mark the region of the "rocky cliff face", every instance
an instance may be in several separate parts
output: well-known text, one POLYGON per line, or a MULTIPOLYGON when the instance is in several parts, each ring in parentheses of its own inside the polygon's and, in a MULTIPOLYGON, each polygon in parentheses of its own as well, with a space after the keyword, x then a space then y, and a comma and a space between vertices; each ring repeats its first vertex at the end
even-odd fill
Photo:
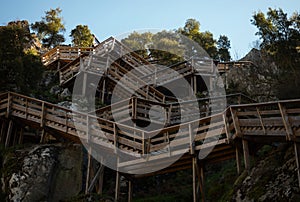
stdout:
POLYGON ((21 201, 26 201, 30 202, 37 201, 57 201, 67 199, 79 193, 82 187, 82 151, 81 146, 77 145, 68 146, 56 145, 41 145, 25 150, 19 150, 12 155, 6 156, 4 158, 4 167, 11 166, 6 164, 12 162, 6 158, 14 159, 15 163, 16 162, 12 168, 13 172, 7 172, 6 176, 2 172, 2 180, 3 184, 2 189, 7 195, 7 200, 16 202, 21 201))
POLYGON ((250 174, 247 176, 245 172, 236 182, 234 188, 232 197, 229 199, 232 201, 239 201, 243 202, 254 201, 300 201, 300 197, 299 186, 297 178, 297 173, 294 153, 293 146, 285 144, 279 146, 276 150, 271 152, 271 154, 266 157, 259 160, 251 170, 250 174))

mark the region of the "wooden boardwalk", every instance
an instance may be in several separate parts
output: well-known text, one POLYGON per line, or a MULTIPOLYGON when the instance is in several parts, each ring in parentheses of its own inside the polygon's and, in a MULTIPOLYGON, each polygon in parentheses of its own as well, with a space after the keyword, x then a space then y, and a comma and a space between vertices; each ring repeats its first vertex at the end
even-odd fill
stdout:
MULTIPOLYGON (((201 161, 205 161, 206 163, 220 161, 237 156, 236 148, 233 142, 242 141, 246 169, 250 169, 248 142, 293 142, 297 148, 300 132, 300 100, 293 100, 235 105, 229 106, 225 111, 195 120, 165 127, 158 131, 145 131, 120 123, 115 123, 107 117, 99 117, 86 113, 78 112, 36 99, 10 92, 0 94, 1 140, 7 147, 13 144, 13 140, 22 138, 13 135, 23 135, 19 133, 12 134, 12 125, 16 120, 20 120, 27 125, 58 135, 66 139, 80 143, 87 142, 102 148, 113 154, 118 150, 132 157, 125 161, 118 161, 117 168, 137 177, 146 176, 175 171, 201 165, 201 161), (211 148, 210 153, 203 159, 197 159, 198 152, 211 148), (151 173, 155 166, 161 167, 161 163, 170 164, 167 168, 151 173), (172 164, 173 158, 179 158, 176 162, 172 164), (148 154, 148 158, 141 158, 148 154)), ((146 114, 142 115, 141 110, 149 107, 152 101, 141 100, 132 97, 128 107, 133 118, 140 119, 145 118, 146 114)), ((120 113, 125 105, 119 104, 120 113)), ((107 108, 100 109, 101 113, 108 111, 107 108)))
MULTIPOLYGON (((65 46, 57 47, 42 55, 42 61, 47 69, 56 69, 59 75, 60 85, 65 87, 72 86, 76 78, 86 79, 93 77, 101 78, 97 87, 103 102, 113 92, 117 94, 120 101, 92 112, 80 112, 69 109, 47 102, 12 92, 0 93, 0 142, 7 147, 20 143, 27 138, 24 132, 24 126, 37 129, 41 132, 36 135, 40 142, 44 142, 46 137, 50 135, 55 137, 57 141, 71 141, 85 145, 90 152, 104 156, 114 156, 111 161, 116 169, 116 183, 115 200, 119 199, 120 175, 125 176, 129 180, 128 201, 132 200, 132 179, 193 168, 193 195, 194 201, 199 201, 201 196, 204 202, 204 164, 213 163, 235 158, 237 166, 237 173, 241 172, 241 156, 243 156, 245 169, 249 171, 250 165, 249 156, 253 149, 252 145, 258 145, 276 142, 288 142, 294 145, 298 174, 298 179, 300 184, 299 144, 300 128, 300 99, 262 103, 255 103, 250 99, 240 94, 226 95, 227 105, 212 111, 214 105, 223 105, 224 97, 205 98, 196 100, 183 101, 167 96, 156 87, 175 82, 181 77, 187 79, 192 88, 192 93, 199 92, 199 79, 205 78, 209 80, 216 76, 216 69, 228 71, 228 64, 216 67, 212 60, 202 59, 193 59, 175 64, 165 68, 157 69, 155 65, 147 61, 115 39, 111 37, 91 48, 77 48, 65 46), (152 123, 154 128, 137 127, 152 123), (113 91, 116 85, 120 86, 118 92, 113 91), (121 78, 130 75, 124 82, 121 78), (135 86, 139 86, 138 90, 133 90, 135 86)), ((96 190, 98 194, 102 192, 104 162, 94 171, 92 156, 88 154, 88 165, 86 181, 86 193, 96 190)), ((242 66, 250 62, 246 61, 237 64, 242 66)), ((83 86, 82 92, 87 91, 83 86)))

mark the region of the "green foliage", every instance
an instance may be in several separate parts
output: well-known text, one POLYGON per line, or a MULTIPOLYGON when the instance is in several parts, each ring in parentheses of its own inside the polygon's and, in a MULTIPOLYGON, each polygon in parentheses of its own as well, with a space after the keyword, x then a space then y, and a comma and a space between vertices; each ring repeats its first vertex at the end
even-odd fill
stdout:
POLYGON ((202 32, 200 30, 200 24, 197 20, 193 19, 188 19, 186 22, 184 27, 178 29, 178 32, 184 35, 198 43, 209 55, 211 58, 216 59, 223 61, 227 61, 230 60, 230 55, 229 51, 230 47, 230 42, 227 36, 223 35, 221 35, 218 41, 215 40, 212 33, 208 31, 202 32))
POLYGON ((128 37, 124 38, 121 42, 125 45, 144 58, 154 61, 159 64, 164 65, 169 65, 181 61, 184 52, 179 42, 179 38, 178 34, 164 30, 160 32, 154 34, 150 32, 146 32, 142 33, 135 32, 131 33, 128 37))
POLYGON ((31 26, 32 30, 36 31, 38 38, 42 41, 44 46, 47 48, 52 48, 60 44, 65 41, 64 36, 59 32, 64 32, 65 30, 62 17, 60 17, 61 11, 63 11, 59 8, 55 8, 57 9, 49 9, 51 10, 45 12, 45 17, 42 17, 42 20, 38 22, 33 23, 31 26))
POLYGON ((77 25, 71 32, 70 36, 72 39, 73 46, 82 47, 91 47, 93 43, 94 38, 93 35, 87 25, 77 25))
POLYGON ((27 21, 19 21, 15 22, 11 22, 6 26, 0 27, 0 91, 9 90, 21 91, 27 93, 36 88, 38 84, 42 74, 43 68, 39 56, 34 53, 34 49, 30 49, 31 47, 31 36, 28 23, 27 21))
POLYGON ((218 59, 221 61, 230 61, 231 59, 231 58, 229 51, 230 47, 231 49, 230 42, 230 41, 227 36, 223 35, 221 35, 218 40, 217 42, 218 54, 218 59))
POLYGON ((257 35, 259 36, 262 41, 261 46, 261 50, 267 53, 275 62, 278 69, 278 77, 273 79, 276 80, 276 85, 277 97, 281 99, 294 98, 300 97, 300 93, 299 89, 300 85, 299 79, 300 73, 300 53, 299 49, 300 45, 300 15, 295 12, 292 16, 288 17, 286 13, 281 9, 273 9, 269 8, 268 12, 265 14, 261 12, 255 13, 251 21, 258 29, 257 35))

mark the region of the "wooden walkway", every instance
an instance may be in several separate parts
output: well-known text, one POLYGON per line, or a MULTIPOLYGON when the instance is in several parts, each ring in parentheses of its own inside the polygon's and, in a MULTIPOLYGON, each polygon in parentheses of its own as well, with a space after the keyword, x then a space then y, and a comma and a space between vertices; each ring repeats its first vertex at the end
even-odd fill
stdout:
MULTIPOLYGON (((235 105, 229 106, 225 111, 195 120, 165 127, 161 130, 155 131, 144 131, 122 123, 117 124, 104 115, 109 107, 99 109, 103 117, 74 111, 47 102, 10 92, 0 94, 1 142, 8 146, 12 144, 13 140, 22 138, 13 136, 22 133, 11 133, 15 120, 20 120, 27 125, 56 134, 66 139, 80 143, 87 142, 102 148, 112 154, 118 151, 130 156, 129 160, 116 162, 118 169, 138 177, 175 171, 201 165, 201 161, 210 162, 216 162, 239 156, 233 142, 242 141, 246 170, 250 167, 248 142, 293 142, 297 148, 300 132, 300 100, 293 100, 235 105), (198 154, 206 149, 212 151, 203 159, 197 159, 198 154), (150 173, 156 166, 160 167, 162 163, 168 167, 154 173, 150 173), (169 163, 178 158, 175 164, 169 163), (147 158, 142 157, 148 154, 147 158)), ((148 116, 141 109, 146 109, 151 104, 159 104, 149 101, 142 100, 134 97, 127 103, 133 119, 142 119, 148 116)), ((119 106, 120 114, 125 106, 118 102, 119 106)), ((167 120, 175 117, 166 114, 167 120)), ((164 107, 171 107, 160 103, 164 107)), ((238 163, 238 170, 242 169, 238 163)))
MULTIPOLYGON (((215 108, 211 105, 224 105, 224 97, 207 98, 182 102, 167 96, 155 87, 177 81, 180 76, 188 80, 194 92, 198 92, 197 85, 198 79, 204 77, 209 79, 216 76, 217 69, 212 60, 198 59, 194 58, 165 68, 158 68, 132 51, 114 38, 110 37, 93 48, 77 48, 65 46, 57 47, 42 55, 42 61, 46 68, 57 69, 61 86, 72 86, 76 78, 86 79, 93 77, 101 78, 98 87, 102 100, 113 92, 119 97, 120 101, 92 112, 81 112, 72 110, 47 102, 11 92, 0 94, 0 142, 7 147, 23 142, 25 125, 37 129, 41 132, 37 136, 40 142, 44 142, 46 135, 50 134, 59 141, 67 140, 89 146, 88 151, 98 154, 100 150, 102 156, 119 156, 111 161, 116 169, 116 183, 115 200, 119 199, 120 179, 121 174, 129 180, 128 201, 132 199, 132 179, 192 168, 193 172, 193 195, 194 201, 200 201, 200 194, 205 201, 204 188, 204 164, 218 162, 234 158, 236 159, 238 173, 241 172, 241 156, 243 155, 245 169, 249 171, 250 167, 249 155, 253 149, 251 145, 278 142, 289 142, 294 145, 298 173, 299 187, 300 185, 299 143, 300 129, 300 99, 262 103, 253 103, 253 100, 239 94, 225 96, 229 105, 220 110, 211 111, 215 108), (153 124, 154 128, 146 129, 137 126, 149 124, 153 124), (118 92, 113 91, 116 85, 120 86, 118 92), (141 88, 133 90, 137 85, 141 88)), ((88 154, 88 165, 86 183, 86 193, 96 190, 101 194, 103 185, 103 164, 96 166, 98 170, 93 170, 95 161, 88 154)), ((224 63, 218 70, 228 71, 229 65, 224 63)), ((246 60, 237 65, 249 64, 246 60)), ((82 93, 86 91, 83 86, 82 93)))

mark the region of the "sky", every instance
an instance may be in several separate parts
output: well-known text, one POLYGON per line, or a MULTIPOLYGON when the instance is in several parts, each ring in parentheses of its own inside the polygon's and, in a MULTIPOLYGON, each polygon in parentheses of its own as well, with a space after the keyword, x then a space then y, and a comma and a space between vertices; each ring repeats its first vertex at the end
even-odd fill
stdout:
POLYGON ((269 7, 274 8, 281 8, 290 15, 296 11, 300 13, 300 0, 198 0, 106 0, 40 0, 0 0, 1 4, 0 9, 0 25, 6 25, 9 21, 22 20, 28 20, 30 24, 39 21, 45 15, 45 11, 59 7, 62 9, 61 15, 66 28, 65 37, 67 39, 66 43, 70 43, 70 31, 80 24, 88 26, 92 32, 101 41, 111 36, 117 36, 137 30, 149 29, 172 30, 183 27, 187 19, 193 18, 201 22, 200 31, 209 31, 213 33, 215 40, 221 35, 227 35, 231 42, 231 55, 233 59, 238 59, 242 57, 254 47, 254 43, 259 37, 255 35, 257 29, 250 21, 254 13, 260 11, 266 13, 269 7))

